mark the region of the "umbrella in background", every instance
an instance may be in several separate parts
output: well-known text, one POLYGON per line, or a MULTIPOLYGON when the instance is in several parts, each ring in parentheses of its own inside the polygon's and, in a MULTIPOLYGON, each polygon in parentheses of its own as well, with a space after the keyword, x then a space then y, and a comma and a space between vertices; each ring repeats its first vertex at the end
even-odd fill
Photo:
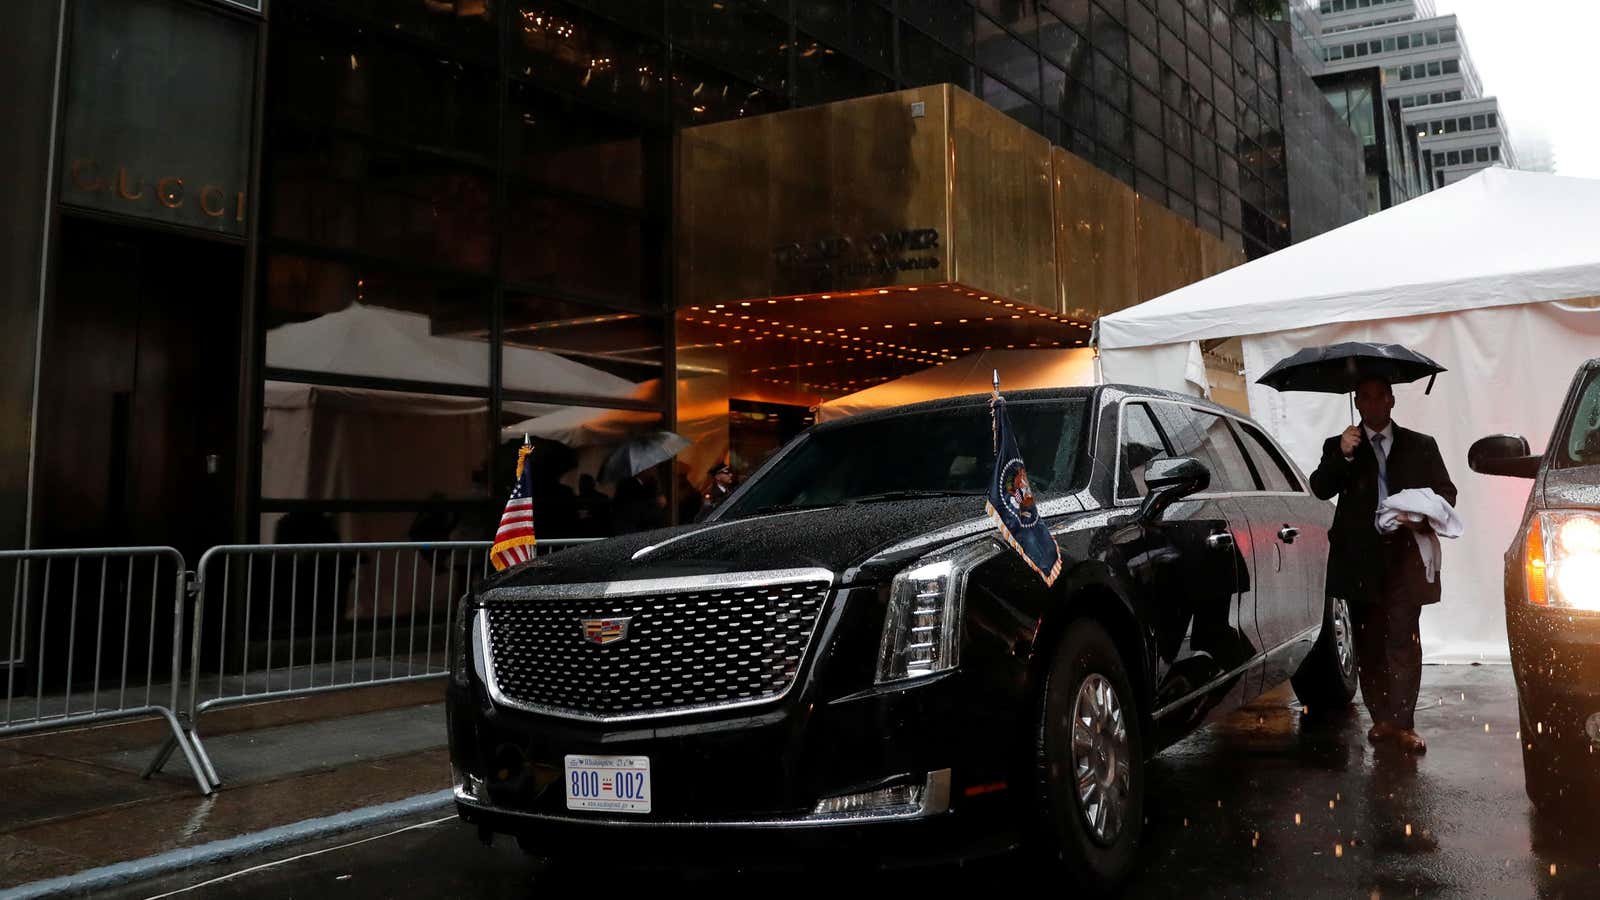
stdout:
POLYGON ((1429 382, 1426 392, 1430 392, 1436 375, 1447 370, 1426 356, 1400 345, 1365 342, 1348 342, 1304 349, 1279 362, 1257 381, 1280 391, 1298 391, 1353 394, 1360 382, 1377 378, 1390 384, 1410 383, 1428 376, 1429 382))
POLYGON ((687 439, 671 431, 655 431, 628 438, 607 458, 600 469, 599 480, 603 482, 616 482, 640 473, 672 458, 693 444, 687 439))

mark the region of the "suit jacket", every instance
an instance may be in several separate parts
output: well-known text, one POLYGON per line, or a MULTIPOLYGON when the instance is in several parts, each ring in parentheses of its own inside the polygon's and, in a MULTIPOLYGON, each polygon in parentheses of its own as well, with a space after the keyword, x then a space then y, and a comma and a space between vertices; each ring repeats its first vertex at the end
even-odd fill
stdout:
MULTIPOLYGON (((1310 477, 1313 493, 1322 500, 1338 498, 1334 522, 1329 534, 1330 545, 1327 578, 1328 592, 1355 602, 1376 601, 1387 579, 1401 579, 1402 593, 1419 604, 1432 604, 1440 599, 1442 578, 1429 584, 1411 532, 1403 528, 1388 538, 1376 531, 1375 519, 1378 502, 1378 462, 1363 429, 1363 436, 1350 461, 1340 453, 1340 436, 1326 440, 1319 465, 1310 477)), ((1447 471, 1435 440, 1430 436, 1393 425, 1393 444, 1387 455, 1387 482, 1390 495, 1409 488, 1429 488, 1453 506, 1458 492, 1447 471)))

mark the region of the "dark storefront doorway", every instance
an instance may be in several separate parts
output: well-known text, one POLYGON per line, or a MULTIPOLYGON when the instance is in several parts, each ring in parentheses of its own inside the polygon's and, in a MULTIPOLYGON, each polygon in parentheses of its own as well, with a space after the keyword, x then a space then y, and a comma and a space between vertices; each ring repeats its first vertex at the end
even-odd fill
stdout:
POLYGON ((205 547, 231 540, 239 387, 239 323, 245 251, 232 244, 132 229, 67 217, 62 225, 57 286, 46 319, 41 371, 33 543, 37 547, 140 545, 173 545, 193 564, 205 547))

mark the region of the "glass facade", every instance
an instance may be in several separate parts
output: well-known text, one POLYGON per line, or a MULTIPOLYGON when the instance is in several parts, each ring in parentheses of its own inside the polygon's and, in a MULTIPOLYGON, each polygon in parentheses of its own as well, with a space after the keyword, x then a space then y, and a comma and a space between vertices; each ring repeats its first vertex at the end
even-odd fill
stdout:
MULTIPOLYGON (((264 541, 291 511, 322 517, 348 539, 436 539, 482 535, 492 528, 525 422, 561 409, 565 431, 534 430, 543 480, 534 499, 542 537, 604 532, 580 514, 605 451, 584 436, 677 420, 675 392, 661 386, 676 368, 671 277, 673 133, 677 128, 922 85, 954 83, 1253 257, 1279 249, 1314 223, 1333 220, 1352 189, 1325 171, 1291 192, 1285 82, 1301 68, 1271 25, 1218 0, 277 0, 271 7, 262 155, 259 317, 264 347, 260 506, 264 541)), ((641 527, 691 515, 706 475, 662 465, 641 475, 642 508, 602 519, 641 527)), ((1305 152, 1346 152, 1337 142, 1305 152)), ((765 411, 735 411, 766 423, 765 411)))

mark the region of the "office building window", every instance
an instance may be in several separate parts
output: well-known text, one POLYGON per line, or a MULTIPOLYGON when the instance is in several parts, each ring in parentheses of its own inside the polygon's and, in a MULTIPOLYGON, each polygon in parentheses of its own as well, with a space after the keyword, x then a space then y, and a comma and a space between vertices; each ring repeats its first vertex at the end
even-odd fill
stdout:
POLYGON ((1481 130, 1487 127, 1486 115, 1481 114, 1473 116, 1472 123, 1473 130, 1481 130))
POLYGON ((1458 74, 1460 71, 1460 65, 1459 60, 1452 59, 1442 61, 1442 71, 1446 74, 1458 74))
POLYGON ((1487 123, 1489 128, 1498 128, 1498 118, 1496 113, 1491 112, 1487 114, 1487 123))
POLYGON ((1499 146, 1492 146, 1490 150, 1492 160, 1497 162, 1501 160, 1501 150, 1499 146))
POLYGON ((1490 161, 1490 157, 1489 148, 1484 147, 1480 147, 1475 150, 1476 161, 1482 163, 1490 161))
POLYGON ((1456 165, 1460 164, 1460 153, 1457 151, 1449 151, 1447 154, 1447 165, 1456 165))

